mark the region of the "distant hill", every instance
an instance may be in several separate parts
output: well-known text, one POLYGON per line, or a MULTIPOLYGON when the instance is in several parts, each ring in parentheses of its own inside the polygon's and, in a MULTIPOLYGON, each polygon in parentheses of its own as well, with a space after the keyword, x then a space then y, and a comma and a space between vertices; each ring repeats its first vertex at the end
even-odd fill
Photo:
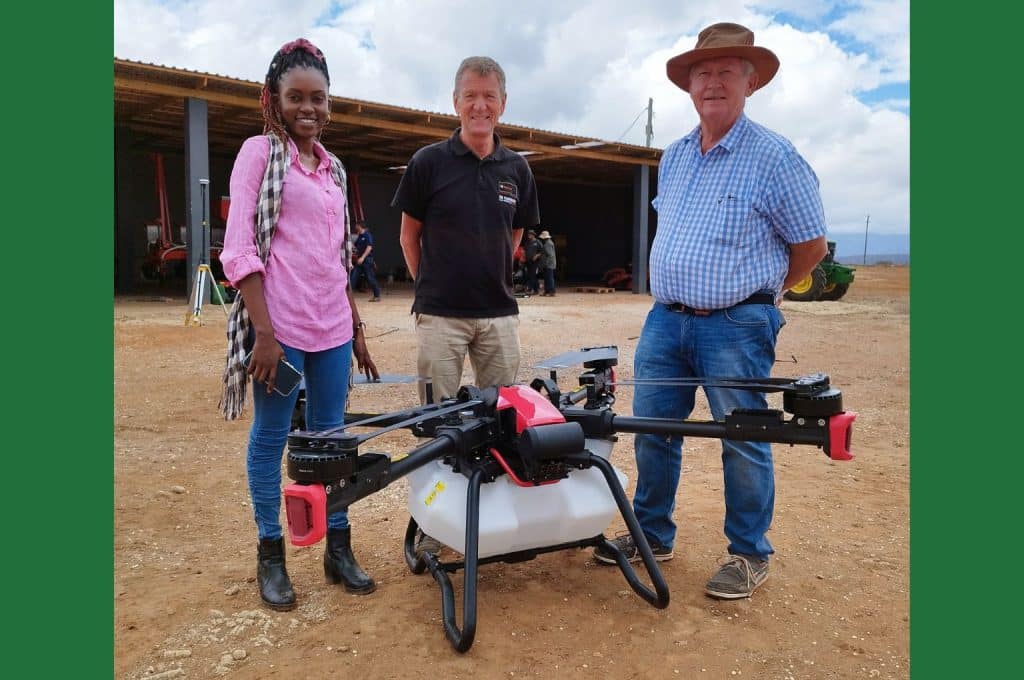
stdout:
POLYGON ((906 265, 910 263, 910 255, 906 253, 901 254, 877 254, 875 255, 869 254, 865 263, 862 253, 860 257, 853 259, 847 259, 840 262, 852 266, 860 264, 868 264, 866 265, 881 264, 906 265))
POLYGON ((836 258, 838 262, 852 265, 861 264, 875 264, 881 262, 887 262, 895 264, 907 264, 910 260, 910 239, 909 234, 873 234, 869 232, 867 236, 867 254, 865 263, 865 246, 863 233, 829 233, 827 238, 836 242, 836 258))

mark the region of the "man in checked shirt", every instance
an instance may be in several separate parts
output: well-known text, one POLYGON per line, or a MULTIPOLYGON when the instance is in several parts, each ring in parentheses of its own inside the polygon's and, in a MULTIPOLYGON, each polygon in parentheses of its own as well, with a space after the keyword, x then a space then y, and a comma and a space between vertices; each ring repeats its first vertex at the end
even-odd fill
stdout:
MULTIPOLYGON (((637 381, 695 377, 763 377, 771 375, 777 335, 785 321, 777 305, 784 291, 807 275, 827 252, 825 220, 816 175, 788 140, 744 116, 745 99, 770 81, 779 68, 778 57, 768 49, 753 45, 753 32, 738 24, 718 23, 701 31, 695 48, 667 61, 667 77, 691 96, 700 125, 665 149, 659 167, 657 198, 658 226, 650 257, 650 281, 655 302, 646 319, 635 355, 634 372, 637 381)), ((704 588, 707 595, 719 599, 746 598, 767 579, 769 557, 774 551, 766 536, 774 507, 774 475, 770 443, 722 440, 727 553, 704 588)), ((648 435, 634 438, 638 478, 633 504, 637 517, 658 561, 672 559, 676 528, 673 515, 682 459, 682 436, 648 435)), ((637 384, 632 406, 636 417, 688 418, 694 406, 696 388, 637 384)), ((704 387, 715 420, 736 408, 768 408, 764 393, 704 387)), ((628 534, 613 540, 632 562, 640 558, 634 542, 628 534)), ((599 564, 615 564, 614 555, 598 546, 593 555, 599 564)))

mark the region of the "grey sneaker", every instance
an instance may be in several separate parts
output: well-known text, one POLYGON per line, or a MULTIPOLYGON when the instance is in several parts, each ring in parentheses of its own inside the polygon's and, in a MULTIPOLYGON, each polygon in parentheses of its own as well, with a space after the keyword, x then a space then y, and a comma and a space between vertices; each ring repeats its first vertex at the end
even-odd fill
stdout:
MULTIPOLYGON (((618 536, 610 541, 626 556, 628 562, 633 563, 639 562, 641 558, 639 551, 631 534, 625 533, 618 536)), ((593 557, 598 564, 617 565, 614 554, 606 549, 601 543, 593 550, 593 557)), ((673 558, 673 551, 657 542, 648 538, 649 543, 656 561, 666 561, 673 558)))
POLYGON ((736 554, 732 554, 719 560, 720 566, 718 570, 705 585, 705 594, 711 597, 719 599, 737 599, 749 597, 768 578, 769 564, 768 559, 763 559, 753 556, 736 554))
POLYGON ((436 558, 439 554, 443 546, 441 542, 434 538, 424 533, 421 529, 417 529, 417 533, 414 551, 418 557, 425 552, 432 552, 436 558))

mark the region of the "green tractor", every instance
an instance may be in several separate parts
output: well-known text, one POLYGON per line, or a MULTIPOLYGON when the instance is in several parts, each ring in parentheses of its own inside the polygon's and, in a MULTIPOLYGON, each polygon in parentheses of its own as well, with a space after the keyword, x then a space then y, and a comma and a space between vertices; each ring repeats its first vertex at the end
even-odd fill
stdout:
POLYGON ((832 241, 827 241, 828 251, 826 255, 805 279, 797 283, 784 294, 785 299, 796 301, 825 301, 838 300, 846 293, 854 279, 855 268, 839 264, 834 260, 836 243, 832 241))

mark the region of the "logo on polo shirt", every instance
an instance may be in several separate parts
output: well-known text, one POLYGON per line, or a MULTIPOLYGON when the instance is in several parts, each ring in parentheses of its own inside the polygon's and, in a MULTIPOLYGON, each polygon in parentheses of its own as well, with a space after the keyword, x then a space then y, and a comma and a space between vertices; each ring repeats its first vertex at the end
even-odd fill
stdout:
POLYGON ((514 182, 504 181, 498 181, 498 197, 500 201, 513 206, 517 206, 518 194, 518 187, 514 182))

